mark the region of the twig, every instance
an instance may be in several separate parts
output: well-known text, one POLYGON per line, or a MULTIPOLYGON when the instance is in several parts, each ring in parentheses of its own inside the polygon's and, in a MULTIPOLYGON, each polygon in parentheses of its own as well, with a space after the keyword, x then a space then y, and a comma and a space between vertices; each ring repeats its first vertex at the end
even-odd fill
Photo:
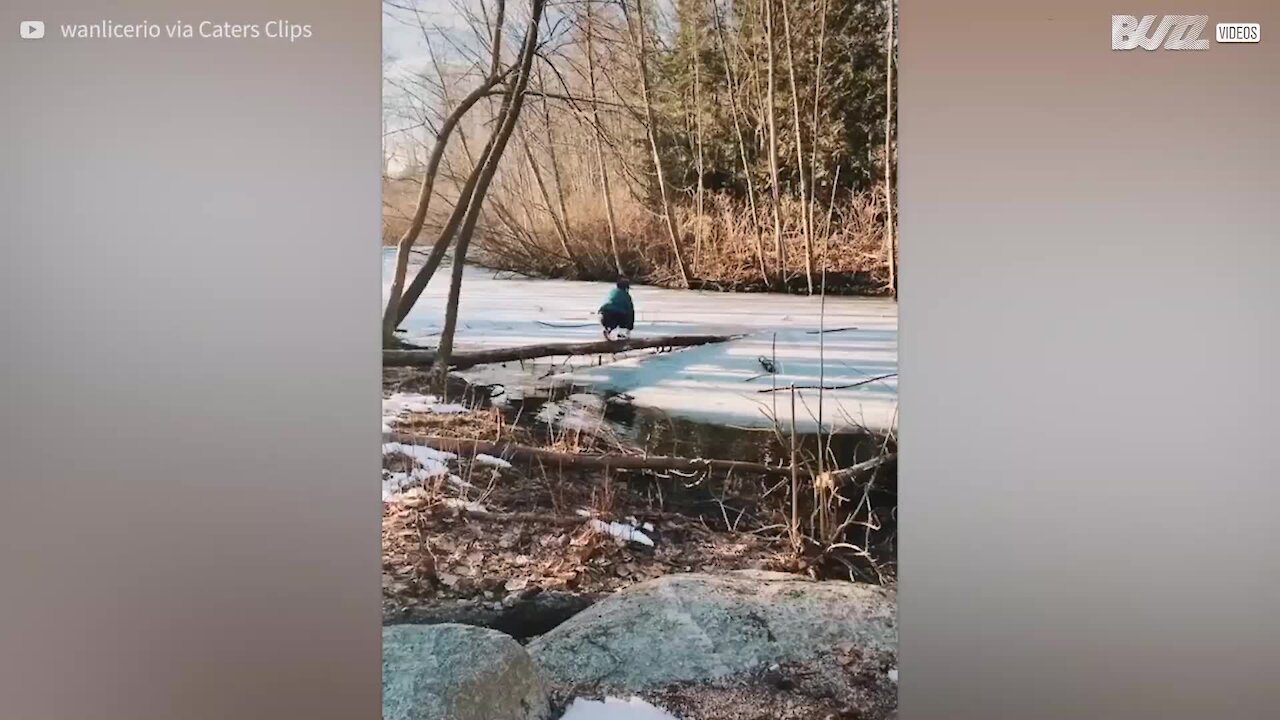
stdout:
POLYGON ((827 329, 808 331, 806 331, 806 334, 817 335, 853 330, 859 330, 859 327, 851 326, 852 327, 847 327, 827 329))
MULTIPOLYGON (((831 386, 809 385, 798 385, 788 386, 789 388, 800 389, 833 390, 838 390, 849 389, 858 387, 890 378, 896 377, 898 373, 894 372, 871 378, 854 383, 845 385, 831 386)), ((778 388, 767 388, 756 391, 759 393, 764 393, 775 392, 778 388)))

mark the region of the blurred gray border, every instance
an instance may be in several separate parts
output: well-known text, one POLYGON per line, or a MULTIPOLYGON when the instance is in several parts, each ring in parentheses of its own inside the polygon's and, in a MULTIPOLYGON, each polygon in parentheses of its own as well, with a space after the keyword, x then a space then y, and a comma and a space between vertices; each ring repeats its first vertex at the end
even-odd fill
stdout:
POLYGON ((380 146, 380 7, 355 0, 6 2, 0 9, 0 231, 6 257, 0 263, 0 488, 0 718, 374 719, 380 715, 379 498, 373 478, 378 461, 380 146), (57 22, 287 21, 312 24, 314 37, 306 41, 69 41, 56 38, 57 22), (45 40, 19 40, 16 26, 24 18, 47 21, 45 40))
POLYGON ((1274 44, 1212 46, 1208 52, 1112 52, 1108 32, 1112 13, 1207 13, 1216 22, 1260 22, 1264 29, 1280 27, 1280 6, 1272 2, 1155 3, 902 0, 900 49, 901 381, 900 543, 901 717, 905 720, 1261 720, 1280 717, 1280 572, 1275 550, 1280 538, 1280 445, 1274 438, 1280 401, 1278 303, 1280 147, 1274 138, 1280 91, 1273 78, 1280 59, 1274 44))

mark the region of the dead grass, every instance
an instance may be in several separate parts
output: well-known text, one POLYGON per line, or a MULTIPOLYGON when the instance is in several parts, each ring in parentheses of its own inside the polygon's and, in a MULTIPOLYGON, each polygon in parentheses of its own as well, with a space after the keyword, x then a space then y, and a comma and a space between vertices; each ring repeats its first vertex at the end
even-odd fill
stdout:
MULTIPOLYGON (((623 477, 531 465, 497 468, 463 457, 450 467, 473 489, 464 492, 441 481, 385 507, 383 520, 384 600, 389 612, 454 600, 497 601, 535 589, 597 594, 670 573, 770 567, 780 557, 767 539, 715 530, 696 518, 657 509, 623 477), (657 542, 654 548, 620 542, 589 530, 582 509, 604 520, 651 522, 657 542), (449 498, 482 501, 489 514, 473 514, 445 504, 449 498)), ((498 420, 491 409, 456 415, 411 415, 397 425, 404 432, 533 443, 548 437, 498 420)), ((403 470, 403 460, 393 455, 384 460, 384 467, 403 470)))
MULTIPOLYGON (((566 198, 566 224, 572 258, 566 254, 556 224, 542 202, 514 189, 495 188, 486 202, 486 208, 470 260, 489 268, 534 277, 606 281, 617 276, 604 205, 594 197, 573 194, 566 198)), ((779 281, 770 206, 758 206, 755 223, 746 202, 723 195, 707 195, 701 215, 690 204, 676 207, 684 249, 695 284, 704 289, 749 291, 772 290, 802 291, 806 289, 802 204, 786 197, 780 206, 785 260, 784 279, 779 281), (766 275, 761 274, 760 245, 764 250, 766 275)), ((883 219, 876 198, 866 193, 843 198, 834 208, 815 208, 814 274, 826 268, 828 292, 875 294, 887 278, 883 246, 883 219)), ((615 200, 617 244, 624 273, 638 283, 667 287, 679 286, 674 255, 661 217, 633 198, 615 200)), ((393 246, 407 228, 417 199, 418 181, 411 178, 384 181, 383 242, 393 246)), ((418 245, 428 250, 452 205, 447 198, 435 198, 418 245)))
MULTIPOLYGON (((776 479, 585 470, 519 463, 503 468, 462 456, 450 464, 450 471, 461 483, 439 478, 383 507, 384 604, 389 613, 455 601, 504 602, 531 592, 603 593, 670 573, 762 569, 850 577, 821 546, 797 554, 788 541, 789 493, 777 489, 776 479), (650 526, 654 547, 620 541, 590 530, 587 517, 650 526), (457 506, 459 501, 483 504, 486 512, 472 512, 457 506)), ((512 422, 495 408, 448 415, 414 414, 399 420, 396 432, 516 443, 575 452, 598 452, 606 448, 594 434, 512 422)), ((388 373, 387 384, 400 391, 413 384, 399 371, 388 373)), ((393 455, 384 458, 385 469, 402 472, 411 469, 403 458, 393 455)), ((777 458, 777 449, 761 449, 777 458)))

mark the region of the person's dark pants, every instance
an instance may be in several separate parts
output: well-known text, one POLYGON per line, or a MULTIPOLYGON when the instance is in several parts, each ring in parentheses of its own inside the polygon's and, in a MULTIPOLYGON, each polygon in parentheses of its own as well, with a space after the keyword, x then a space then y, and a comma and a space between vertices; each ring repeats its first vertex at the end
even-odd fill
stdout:
POLYGON ((612 333, 615 329, 622 328, 630 332, 633 330, 633 318, 627 313, 609 309, 601 310, 601 323, 606 333, 612 333))

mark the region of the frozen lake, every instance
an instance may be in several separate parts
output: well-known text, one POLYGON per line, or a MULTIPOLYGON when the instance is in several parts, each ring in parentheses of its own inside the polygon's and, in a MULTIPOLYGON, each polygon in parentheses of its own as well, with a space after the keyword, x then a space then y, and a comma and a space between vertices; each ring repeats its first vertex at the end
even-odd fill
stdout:
MULTIPOLYGON (((829 430, 852 430, 860 426, 881 432, 896 427, 897 377, 874 379, 897 372, 897 309, 894 301, 879 298, 827 297, 824 311, 821 298, 778 294, 745 294, 632 287, 636 313, 635 337, 681 334, 741 334, 741 339, 659 354, 636 351, 626 355, 565 359, 553 377, 604 392, 626 394, 635 403, 688 419, 742 427, 768 427, 773 417, 786 424, 791 420, 789 391, 760 392, 774 387, 863 385, 823 392, 822 424, 829 430)), ((470 266, 464 273, 456 346, 460 349, 602 339, 596 311, 612 285, 607 283, 511 278, 470 266)), ((450 271, 443 265, 402 327, 405 341, 433 348, 442 325, 450 271)), ((801 432, 816 432, 819 394, 815 388, 797 390, 797 424, 801 432)), ((395 249, 384 248, 383 298, 389 287, 395 249)), ((473 374, 491 379, 498 369, 477 369, 473 374)))

